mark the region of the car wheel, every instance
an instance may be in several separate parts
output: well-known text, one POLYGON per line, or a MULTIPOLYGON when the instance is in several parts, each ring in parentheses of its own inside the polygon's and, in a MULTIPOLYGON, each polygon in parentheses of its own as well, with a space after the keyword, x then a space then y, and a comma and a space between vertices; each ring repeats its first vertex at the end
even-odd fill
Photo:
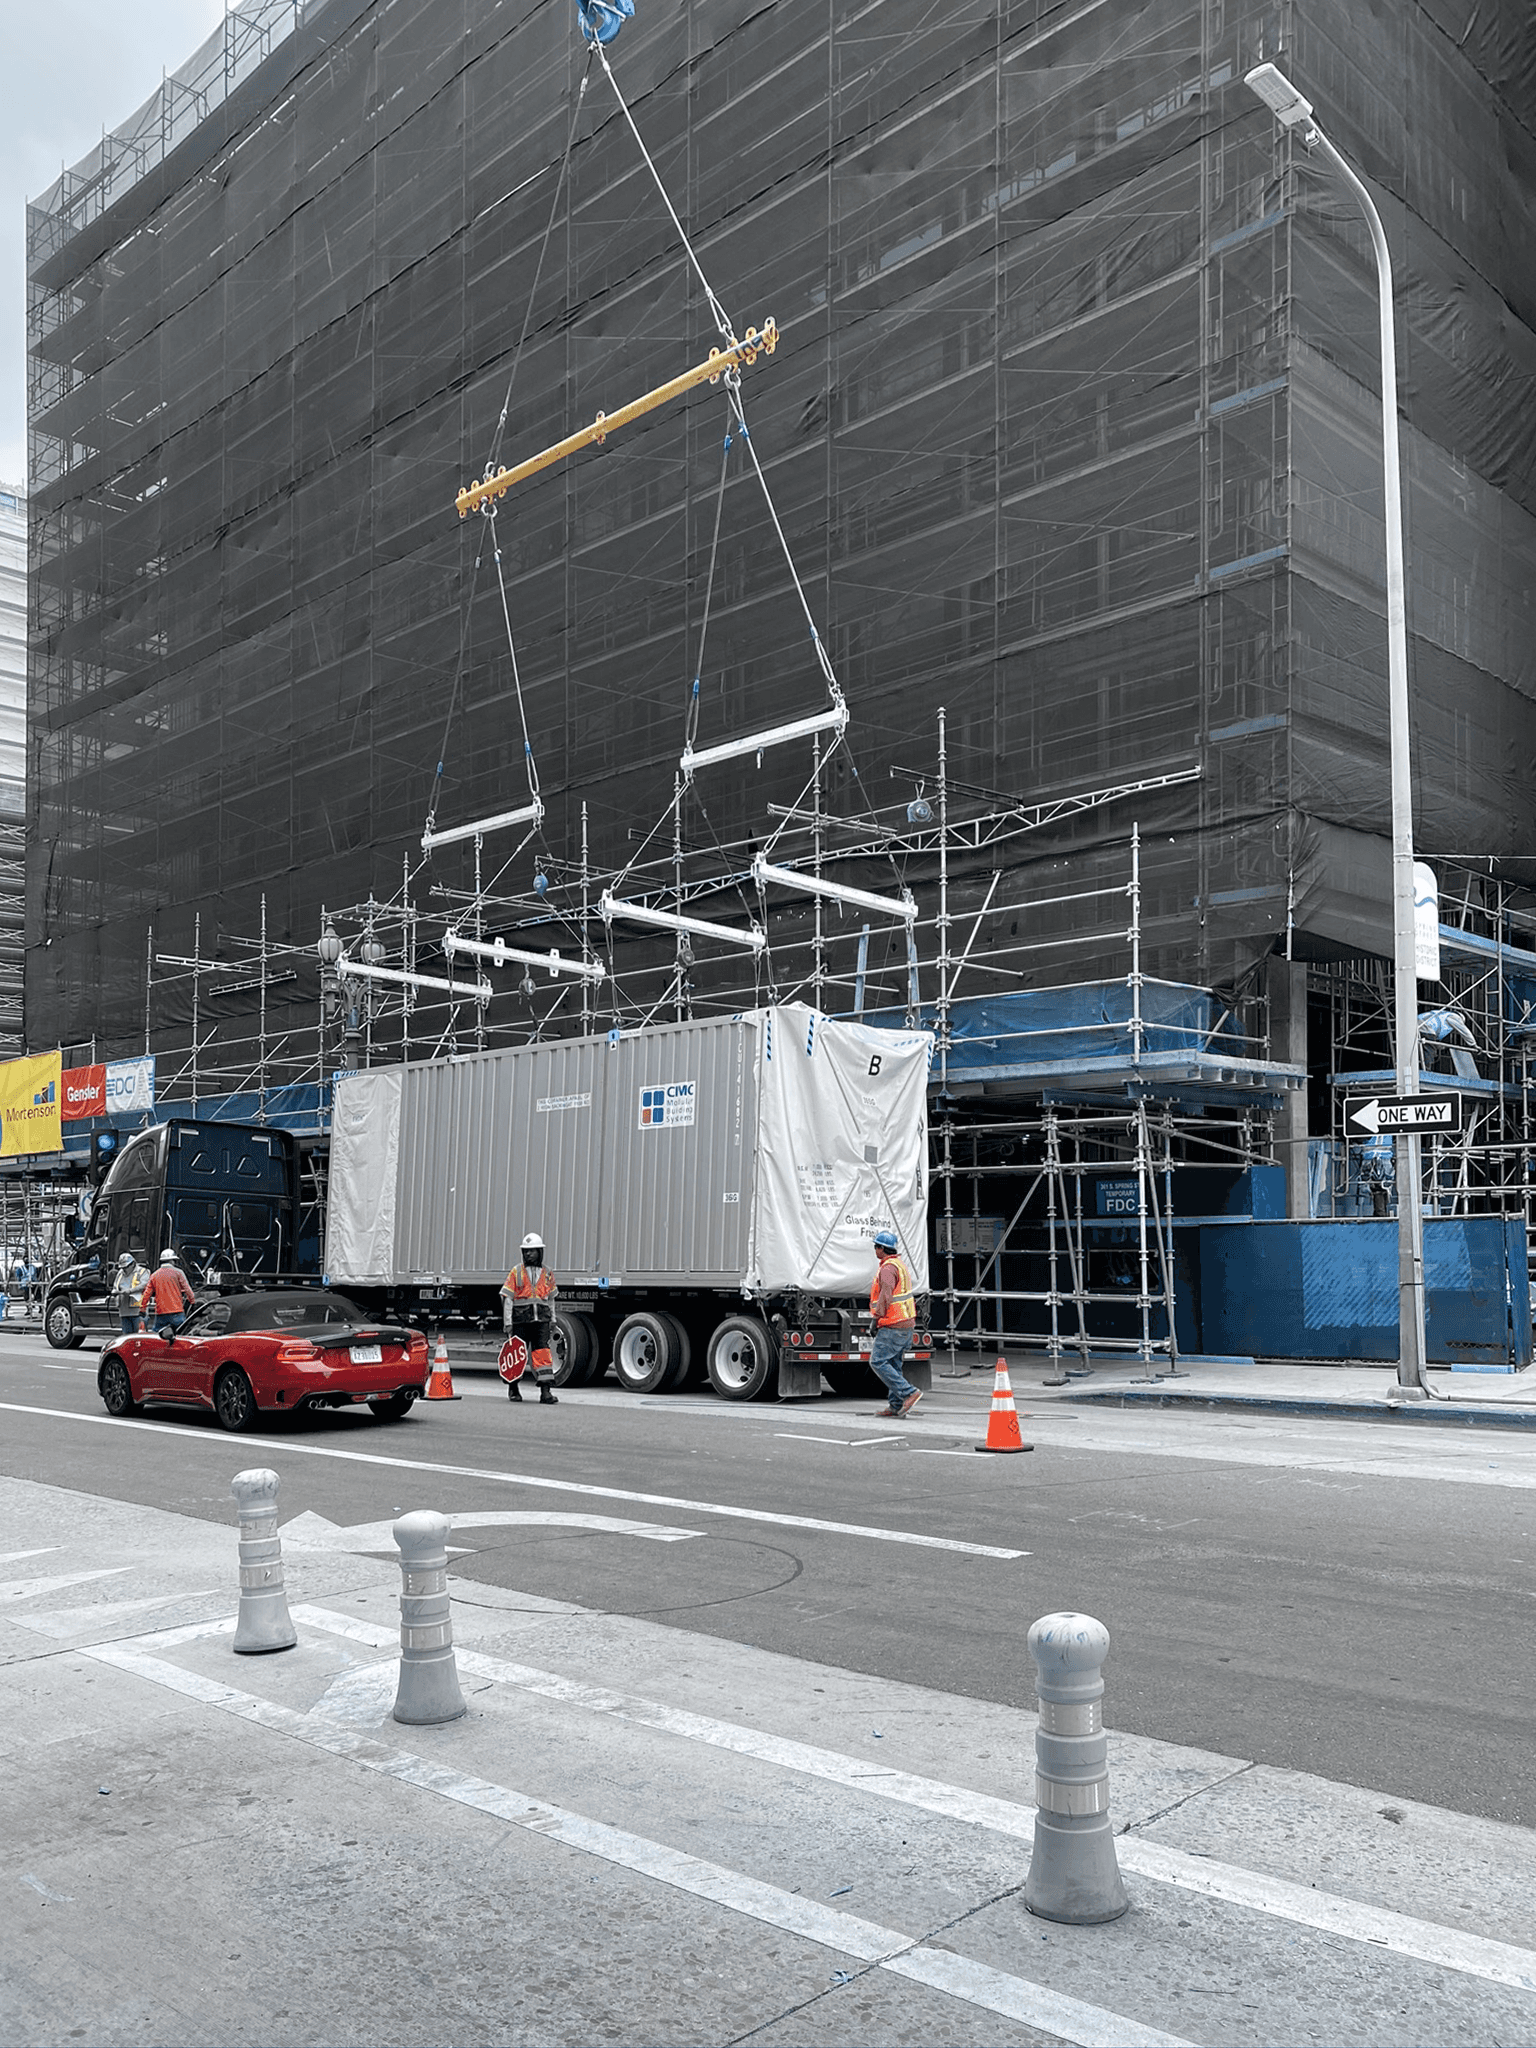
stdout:
POLYGON ((709 1340, 706 1359, 708 1378, 721 1398, 734 1401, 746 1401, 760 1397, 768 1387, 776 1362, 775 1349, 766 1325, 753 1316, 728 1316, 716 1327, 709 1340))
POLYGON ((214 1385, 214 1408, 220 1426, 231 1433, 245 1433, 254 1428, 257 1421, 257 1408, 249 1379, 241 1369, 231 1366, 220 1371, 214 1385))
POLYGON ((76 1349, 83 1341, 85 1333, 71 1304, 66 1300, 61 1299, 49 1304, 45 1319, 45 1333, 50 1346, 57 1349, 76 1349))
POLYGON ((133 1398, 130 1378, 126 1366, 120 1357, 113 1355, 107 1358, 100 1367, 98 1377, 99 1390, 108 1413, 115 1417, 124 1417, 139 1413, 141 1404, 133 1398))
POLYGON ((668 1316, 640 1310, 625 1318, 614 1336, 613 1365, 620 1384, 625 1390, 641 1394, 657 1393, 668 1384, 678 1369, 680 1332, 668 1316))
POLYGON ((371 1401, 367 1404, 374 1416, 381 1422, 397 1422, 408 1414, 416 1399, 415 1390, 407 1390, 386 1399, 371 1401))

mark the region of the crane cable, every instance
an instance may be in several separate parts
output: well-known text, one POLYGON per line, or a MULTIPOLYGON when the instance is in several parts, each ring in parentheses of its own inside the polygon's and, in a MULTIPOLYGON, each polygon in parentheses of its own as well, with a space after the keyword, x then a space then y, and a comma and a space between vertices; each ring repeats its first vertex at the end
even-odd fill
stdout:
MULTIPOLYGON (((448 745, 462 692, 470 620, 488 536, 493 545, 524 740, 531 795, 538 797, 537 773, 528 736, 500 554, 493 506, 477 547, 462 613, 458 653, 447 716, 438 754, 424 830, 432 832, 441 795, 448 745)), ((542 238, 519 337, 514 352, 505 393, 491 443, 485 474, 495 464, 506 431, 512 394, 532 320, 536 297, 566 182, 577 129, 591 74, 594 44, 589 46, 570 120, 551 207, 542 238)))

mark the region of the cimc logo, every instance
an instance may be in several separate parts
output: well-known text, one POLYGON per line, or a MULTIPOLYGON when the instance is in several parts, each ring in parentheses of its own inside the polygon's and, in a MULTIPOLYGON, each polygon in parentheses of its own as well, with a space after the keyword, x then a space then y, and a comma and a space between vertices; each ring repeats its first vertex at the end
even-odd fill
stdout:
POLYGON ((690 1081, 642 1087, 639 1092, 639 1129, 693 1125, 695 1118, 696 1082, 690 1081))

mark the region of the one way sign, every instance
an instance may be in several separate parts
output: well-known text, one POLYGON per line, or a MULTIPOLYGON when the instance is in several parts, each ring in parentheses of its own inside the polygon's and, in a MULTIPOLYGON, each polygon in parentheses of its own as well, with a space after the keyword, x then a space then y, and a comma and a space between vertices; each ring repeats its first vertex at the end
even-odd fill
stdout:
POLYGON ((1461 1096, 1456 1094, 1436 1097, 1372 1098, 1351 1111, 1347 1121, 1372 1133, 1406 1131, 1457 1133, 1461 1130, 1461 1096))

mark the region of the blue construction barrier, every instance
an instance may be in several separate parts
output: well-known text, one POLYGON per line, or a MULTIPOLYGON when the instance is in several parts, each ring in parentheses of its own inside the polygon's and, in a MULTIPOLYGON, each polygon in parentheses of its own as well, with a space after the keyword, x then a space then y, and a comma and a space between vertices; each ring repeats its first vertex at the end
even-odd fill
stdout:
MULTIPOLYGON (((1213 1223, 1198 1229, 1198 1346, 1202 1352, 1308 1359, 1396 1360, 1398 1355, 1398 1236, 1395 1218, 1213 1223)), ((1517 1370, 1532 1363, 1532 1322, 1524 1226, 1518 1218, 1477 1216, 1424 1220, 1427 1358, 1466 1370, 1517 1370)))

